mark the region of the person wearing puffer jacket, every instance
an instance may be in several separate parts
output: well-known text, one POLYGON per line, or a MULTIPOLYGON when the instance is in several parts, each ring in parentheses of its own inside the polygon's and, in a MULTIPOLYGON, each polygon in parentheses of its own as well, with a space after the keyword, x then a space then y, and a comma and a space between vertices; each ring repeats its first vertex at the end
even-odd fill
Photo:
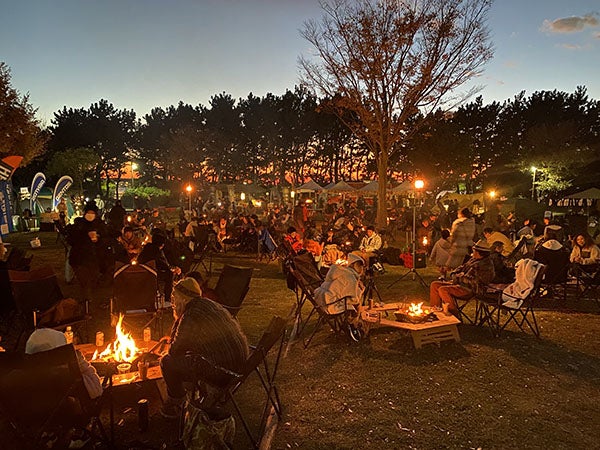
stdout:
POLYGON ((538 245, 535 250, 533 259, 547 266, 544 278, 544 284, 558 284, 566 281, 569 267, 569 254, 565 248, 558 240, 558 235, 562 227, 555 225, 548 225, 545 229, 543 238, 538 245))

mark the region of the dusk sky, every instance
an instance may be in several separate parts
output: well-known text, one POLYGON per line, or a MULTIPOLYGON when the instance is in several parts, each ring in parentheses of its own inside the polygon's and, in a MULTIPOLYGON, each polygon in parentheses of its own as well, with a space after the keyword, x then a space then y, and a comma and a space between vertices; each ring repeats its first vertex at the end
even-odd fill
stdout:
MULTIPOLYGON (((304 21, 322 16, 318 0, 100 0, 0 0, 0 59, 12 69, 12 84, 20 93, 30 93, 30 99, 44 125, 49 124, 54 112, 63 107, 86 107, 104 97, 118 108, 134 109, 140 118, 156 106, 166 107, 180 102, 208 105, 211 95, 227 92, 237 99, 249 95, 281 94, 298 84, 297 56, 309 52, 310 46, 298 33, 304 21)), ((495 0, 488 20, 496 55, 475 83, 484 86, 482 93, 485 102, 507 100, 523 90, 527 92, 556 89, 571 92, 579 85, 587 86, 590 97, 600 100, 600 1, 594 0, 495 0)))

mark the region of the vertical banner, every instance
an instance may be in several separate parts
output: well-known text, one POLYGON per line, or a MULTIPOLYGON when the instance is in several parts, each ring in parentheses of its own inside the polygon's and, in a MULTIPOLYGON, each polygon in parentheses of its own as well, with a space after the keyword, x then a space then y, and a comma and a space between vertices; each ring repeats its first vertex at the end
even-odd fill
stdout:
POLYGON ((53 194, 52 209, 54 211, 59 203, 63 196, 73 183, 73 179, 69 176, 65 175, 58 180, 55 187, 53 194))
POLYGON ((10 204, 10 199, 9 192, 10 194, 9 183, 6 181, 0 181, 0 233, 2 236, 6 235, 13 230, 12 218, 10 204))
POLYGON ((37 172, 32 181, 31 190, 30 188, 31 193, 30 200, 30 209, 33 215, 35 213, 34 208, 35 202, 42 188, 46 181, 46 178, 44 174, 40 172, 37 172))

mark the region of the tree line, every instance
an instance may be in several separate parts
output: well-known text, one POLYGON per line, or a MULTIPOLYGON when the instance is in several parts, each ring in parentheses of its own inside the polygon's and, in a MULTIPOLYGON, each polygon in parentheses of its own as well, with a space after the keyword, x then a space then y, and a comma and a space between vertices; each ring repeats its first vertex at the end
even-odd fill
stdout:
MULTIPOLYGON (((14 140, 5 132, 1 155, 18 154, 26 156, 26 166, 14 174, 15 184, 27 185, 36 171, 44 169, 51 178, 68 174, 91 194, 108 192, 107 178, 121 179, 132 160, 139 166, 140 183, 179 192, 183 183, 248 182, 271 186, 298 185, 311 178, 322 184, 342 180, 371 179, 376 177, 377 169, 372 153, 325 105, 329 99, 318 98, 300 86, 281 95, 267 94, 262 97, 252 95, 236 100, 226 93, 214 95, 207 106, 181 103, 164 108, 155 108, 139 119, 133 110, 118 109, 104 98, 86 108, 64 108, 56 112, 49 126, 43 130, 35 118, 35 110, 24 96, 16 95, 5 75, 0 106, 10 102, 24 108, 22 115, 8 115, 5 106, 0 115, 0 129, 13 130, 14 140)), ((399 181, 418 175, 427 178, 430 190, 460 189, 473 193, 486 185, 506 184, 514 188, 510 195, 525 194, 531 189, 531 174, 526 173, 531 166, 538 167, 537 188, 548 196, 566 188, 576 180, 581 184, 592 183, 597 173, 584 169, 598 160, 600 145, 600 102, 589 97, 584 87, 578 87, 575 92, 541 91, 527 95, 523 92, 506 101, 485 104, 480 96, 450 112, 436 111, 424 117, 414 117, 408 120, 408 138, 390 153, 388 178, 399 181), (418 131, 410 133, 410 125, 420 123, 418 131)))

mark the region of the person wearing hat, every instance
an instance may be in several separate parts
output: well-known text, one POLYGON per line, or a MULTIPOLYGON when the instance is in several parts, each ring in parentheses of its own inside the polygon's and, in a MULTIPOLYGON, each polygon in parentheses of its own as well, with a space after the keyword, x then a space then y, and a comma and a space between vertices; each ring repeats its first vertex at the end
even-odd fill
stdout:
POLYGON ((441 307, 443 303, 447 303, 449 311, 455 315, 458 315, 458 307, 453 297, 463 297, 473 296, 477 293, 482 291, 487 284, 491 283, 495 276, 494 267, 490 258, 490 247, 486 240, 479 240, 473 247, 472 257, 465 263, 454 270, 450 275, 452 281, 435 281, 430 284, 430 305, 436 307, 441 307))
POLYGON ((503 256, 507 257, 511 254, 515 247, 508 237, 502 233, 498 231, 494 231, 491 227, 485 227, 483 230, 483 234, 488 243, 488 244, 492 245, 494 242, 499 241, 503 243, 503 253, 502 251, 503 256))
POLYGON ((179 419, 185 395, 184 382, 201 382, 205 390, 203 404, 207 407, 214 406, 231 380, 226 371, 241 374, 249 353, 247 340, 238 323, 222 306, 202 296, 202 290, 196 280, 187 276, 174 286, 172 299, 173 313, 175 321, 171 330, 169 352, 160 359, 160 365, 167 390, 168 397, 160 411, 165 418, 179 419))
POLYGON ((568 276, 569 262, 569 253, 560 241, 560 237, 562 234, 562 227, 555 225, 549 225, 545 227, 543 238, 538 243, 534 251, 533 259, 547 266, 544 276, 544 282, 548 284, 558 284, 566 281, 568 276))

